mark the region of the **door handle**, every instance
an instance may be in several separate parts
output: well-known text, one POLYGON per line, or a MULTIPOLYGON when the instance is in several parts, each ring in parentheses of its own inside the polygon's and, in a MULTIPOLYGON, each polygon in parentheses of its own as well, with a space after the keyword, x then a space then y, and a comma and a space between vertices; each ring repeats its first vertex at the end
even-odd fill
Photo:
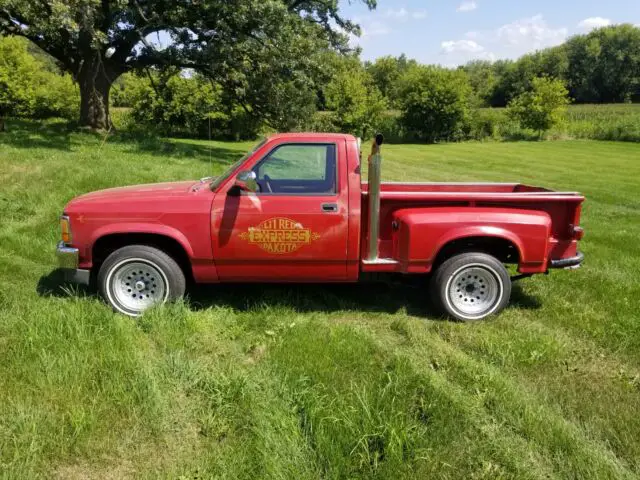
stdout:
POLYGON ((325 203, 321 205, 322 211, 326 213, 333 213, 338 211, 338 205, 334 203, 325 203))

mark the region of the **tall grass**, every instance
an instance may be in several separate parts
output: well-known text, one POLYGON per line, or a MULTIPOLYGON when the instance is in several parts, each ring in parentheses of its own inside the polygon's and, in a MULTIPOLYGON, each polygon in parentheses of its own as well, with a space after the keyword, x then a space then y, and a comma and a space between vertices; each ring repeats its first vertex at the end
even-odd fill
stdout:
MULTIPOLYGON (((585 139, 636 142, 640 142, 640 104, 617 104, 613 105, 572 105, 568 109, 565 121, 546 133, 547 138, 556 139, 585 139)), ((519 125, 507 116, 505 109, 481 109, 473 113, 471 120, 469 137, 476 140, 482 140, 487 138, 512 140, 519 139, 537 138, 537 133, 521 129, 519 125)))

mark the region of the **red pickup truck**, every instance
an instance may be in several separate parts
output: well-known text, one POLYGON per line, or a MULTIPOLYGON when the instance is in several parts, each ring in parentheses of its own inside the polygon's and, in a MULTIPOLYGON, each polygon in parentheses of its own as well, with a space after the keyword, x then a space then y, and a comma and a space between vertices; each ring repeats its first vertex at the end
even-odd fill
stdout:
POLYGON ((117 311, 134 317, 153 305, 182 297, 188 282, 358 282, 385 273, 416 275, 431 274, 430 287, 433 302, 442 313, 462 321, 480 320, 501 311, 509 301, 512 279, 504 264, 516 264, 520 277, 547 272, 552 268, 578 268, 584 259, 576 247, 584 232, 579 226, 583 196, 574 192, 560 192, 519 184, 489 183, 380 183, 382 135, 376 137, 369 160, 369 182, 362 183, 360 141, 353 136, 338 134, 278 134, 266 139, 218 178, 110 189, 79 196, 67 205, 61 218, 62 240, 56 249, 61 265, 71 281, 87 284, 95 282, 102 296, 117 311))

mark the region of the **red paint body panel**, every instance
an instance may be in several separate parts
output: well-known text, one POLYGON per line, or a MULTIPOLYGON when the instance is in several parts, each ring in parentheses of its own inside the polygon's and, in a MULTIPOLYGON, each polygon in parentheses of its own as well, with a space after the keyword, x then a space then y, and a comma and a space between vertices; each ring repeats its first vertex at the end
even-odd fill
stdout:
POLYGON ((551 260, 568 258, 577 255, 577 234, 583 197, 575 193, 553 192, 543 188, 519 184, 411 183, 382 183, 381 189, 379 257, 396 261, 383 264, 367 264, 361 260, 367 255, 368 213, 367 183, 361 183, 359 149, 355 137, 336 134, 282 134, 273 136, 232 172, 212 191, 208 183, 180 182, 109 189, 80 196, 70 202, 64 210, 70 218, 74 246, 80 250, 80 268, 92 269, 94 243, 107 235, 141 233, 170 237, 181 245, 190 260, 195 280, 199 282, 352 282, 358 280, 362 272, 428 273, 438 253, 448 242, 467 237, 495 237, 507 240, 517 248, 520 258, 519 270, 523 273, 545 273, 551 260), (238 171, 250 169, 279 145, 304 143, 336 145, 337 187, 335 195, 264 194, 240 193, 233 187, 238 171), (322 206, 328 203, 336 205, 337 212, 322 212, 322 206))
POLYGON ((234 177, 230 177, 219 189, 214 201, 211 218, 213 237, 213 253, 221 281, 230 282, 258 281, 311 282, 317 281, 340 282, 347 281, 347 250, 349 234, 349 188, 346 165, 343 159, 347 159, 346 142, 341 137, 327 140, 326 136, 314 136, 296 135, 285 141, 270 141, 242 166, 240 170, 249 170, 278 145, 292 142, 297 144, 325 142, 335 144, 338 165, 336 194, 315 196, 295 195, 257 194, 242 192, 233 193, 234 177), (337 204, 337 212, 323 213, 321 206, 326 203, 337 204), (302 242, 299 233, 306 237, 302 242))
POLYGON ((429 271, 439 251, 449 242, 463 238, 478 237, 502 238, 512 243, 518 251, 520 260, 520 270, 527 273, 546 271, 547 253, 547 244, 552 223, 549 215, 544 212, 513 209, 454 207, 433 207, 427 208, 401 209, 394 212, 393 218, 399 226, 397 231, 393 232, 392 243, 393 247, 392 257, 397 259, 401 264, 401 271, 416 273, 429 271))
POLYGON ((136 233, 156 234, 169 237, 177 241, 184 249, 191 260, 195 281, 217 281, 210 240, 211 236, 209 218, 214 194, 206 186, 190 181, 110 189, 92 193, 75 198, 65 207, 65 213, 69 215, 73 234, 73 245, 80 249, 80 268, 92 269, 92 248, 96 241, 106 235, 136 233))

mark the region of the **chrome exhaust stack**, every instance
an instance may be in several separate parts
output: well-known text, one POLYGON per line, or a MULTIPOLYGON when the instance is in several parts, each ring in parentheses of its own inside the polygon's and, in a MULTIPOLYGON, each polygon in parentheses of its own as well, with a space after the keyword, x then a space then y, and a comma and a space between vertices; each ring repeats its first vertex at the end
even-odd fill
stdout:
POLYGON ((374 262, 379 259, 378 242, 379 234, 380 212, 381 169, 381 149, 384 139, 383 134, 377 134, 373 143, 371 154, 368 159, 368 205, 369 229, 368 227, 369 240, 367 262, 374 262))

